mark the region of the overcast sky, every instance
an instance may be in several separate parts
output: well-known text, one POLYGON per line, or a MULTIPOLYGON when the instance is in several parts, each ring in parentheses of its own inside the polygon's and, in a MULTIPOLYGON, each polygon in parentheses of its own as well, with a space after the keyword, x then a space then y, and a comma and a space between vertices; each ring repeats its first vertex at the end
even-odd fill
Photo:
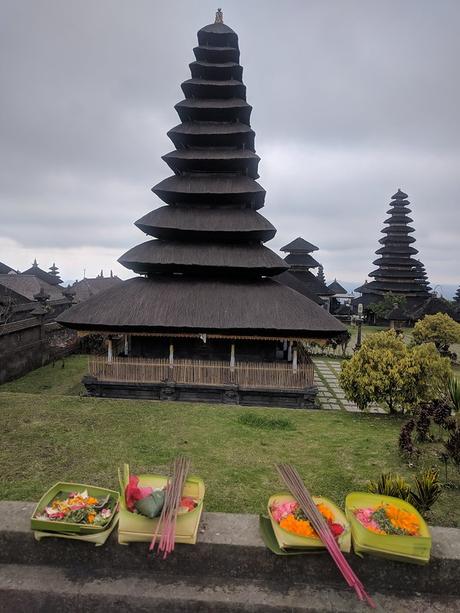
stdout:
MULTIPOLYGON (((327 278, 362 282, 370 270, 391 196, 399 187, 409 194, 414 218, 416 245, 433 284, 459 284, 460 104, 460 0, 230 0, 223 5, 224 21, 238 33, 248 99, 253 106, 252 124, 256 132, 256 150, 261 157, 260 182, 268 191, 263 213, 279 230, 269 246, 275 250, 299 235, 321 248, 315 255, 323 264, 327 278)), ((23 270, 36 258, 44 269, 55 260, 66 280, 96 275, 102 267, 126 278, 133 275, 115 262, 123 252, 146 238, 132 222, 162 204, 149 189, 171 173, 159 157, 173 148, 165 132, 179 122, 172 105, 183 98, 179 83, 188 78, 198 29, 214 20, 216 3, 205 0, 1 0, 0 43, 0 261, 23 270)))

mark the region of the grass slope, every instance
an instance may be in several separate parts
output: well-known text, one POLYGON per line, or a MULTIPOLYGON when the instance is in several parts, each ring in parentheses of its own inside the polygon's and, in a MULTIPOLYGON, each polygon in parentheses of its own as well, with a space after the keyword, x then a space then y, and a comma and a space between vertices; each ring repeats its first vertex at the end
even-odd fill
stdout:
MULTIPOLYGON (((401 463, 397 451, 397 438, 401 421, 387 416, 325 411, 298 411, 278 409, 251 409, 236 407, 145 401, 132 401, 11 392, 0 393, 0 413, 3 427, 0 436, 0 499, 35 500, 55 481, 64 480, 116 487, 116 468, 127 460, 135 473, 165 471, 170 460, 179 452, 192 457, 194 471, 206 480, 206 510, 233 512, 259 512, 264 510, 268 496, 282 488, 272 465, 276 460, 295 463, 311 491, 328 496, 341 505, 347 492, 364 488, 368 479, 377 477, 383 470, 398 470, 407 476, 411 471, 401 463)), ((441 525, 458 525, 459 489, 447 491, 434 508, 432 522, 441 525)), ((56 386, 65 386, 57 375, 56 386)))

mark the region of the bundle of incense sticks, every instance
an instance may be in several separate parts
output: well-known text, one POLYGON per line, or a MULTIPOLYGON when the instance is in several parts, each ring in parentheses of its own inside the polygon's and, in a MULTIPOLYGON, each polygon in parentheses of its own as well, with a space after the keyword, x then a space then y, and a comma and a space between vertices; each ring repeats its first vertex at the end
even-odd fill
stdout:
POLYGON ((362 584, 346 560, 339 548, 334 537, 325 520, 317 508, 316 505, 295 468, 288 464, 277 464, 276 469, 314 528, 350 587, 353 587, 357 595, 360 600, 365 600, 371 607, 376 608, 376 604, 374 602, 366 592, 362 584))
POLYGON ((161 537, 158 546, 158 553, 163 553, 163 560, 173 551, 175 542, 176 524, 177 516, 180 505, 183 489, 190 466, 190 460, 181 455, 172 462, 170 469, 170 476, 165 491, 165 498, 164 503, 158 524, 149 547, 149 551, 153 550, 161 529, 161 537))

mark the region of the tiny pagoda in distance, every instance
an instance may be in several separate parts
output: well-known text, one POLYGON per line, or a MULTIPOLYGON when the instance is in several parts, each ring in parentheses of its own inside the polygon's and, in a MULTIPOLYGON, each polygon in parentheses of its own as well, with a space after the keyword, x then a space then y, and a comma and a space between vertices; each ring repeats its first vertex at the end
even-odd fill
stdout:
POLYGON ((251 107, 246 101, 236 32, 223 24, 220 9, 214 23, 198 31, 198 45, 194 50, 196 60, 190 64, 192 78, 181 84, 186 98, 175 106, 182 123, 167 132, 176 149, 162 157, 174 173, 151 189, 165 203, 138 220, 135 225, 152 238, 129 250, 119 260, 125 267, 140 275, 123 282, 69 309, 58 320, 83 334, 98 333, 107 337, 108 356, 90 357, 88 375, 83 379, 89 394, 105 396, 140 397, 300 407, 309 406, 315 399, 312 364, 303 350, 303 339, 322 341, 341 335, 346 328, 317 304, 271 278, 288 269, 288 264, 263 244, 275 235, 276 229, 258 212, 264 205, 265 191, 257 182, 259 157, 255 154, 254 133, 249 124, 251 107))
POLYGON ((319 276, 313 274, 310 269, 319 268, 321 264, 310 254, 315 251, 319 248, 312 244, 301 237, 298 237, 283 247, 279 250, 289 254, 284 258, 284 262, 289 265, 289 270, 282 272, 276 279, 281 283, 293 289, 314 301, 318 304, 329 310, 329 299, 333 294, 319 276))
POLYGON ((355 299, 354 303, 362 303, 365 310, 372 304, 381 302, 387 294, 391 293, 399 297, 403 296, 405 300, 404 309, 409 312, 417 308, 430 297, 429 289, 423 264, 414 257, 419 252, 413 245, 416 239, 410 235, 415 231, 409 224, 414 220, 407 215, 411 212, 407 195, 399 189, 391 198, 390 209, 386 212, 390 215, 384 222, 386 226, 381 232, 385 235, 379 241, 383 246, 375 252, 379 257, 373 263, 378 267, 368 275, 374 279, 355 289, 363 296, 355 299))

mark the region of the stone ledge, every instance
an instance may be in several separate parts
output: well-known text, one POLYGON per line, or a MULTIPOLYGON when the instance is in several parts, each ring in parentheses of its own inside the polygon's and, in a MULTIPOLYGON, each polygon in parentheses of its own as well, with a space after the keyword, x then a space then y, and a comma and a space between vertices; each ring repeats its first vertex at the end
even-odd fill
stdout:
MULTIPOLYGON (((258 517, 254 515, 214 513, 203 513, 198 542, 196 546, 178 545, 177 552, 164 561, 150 558, 146 554, 147 544, 137 542, 126 547, 118 545, 115 534, 103 547, 95 547, 87 543, 57 539, 45 539, 39 543, 34 540, 30 527, 30 517, 34 507, 34 503, 0 501, 0 563, 8 564, 44 565, 71 568, 88 565, 108 573, 122 570, 130 570, 163 572, 186 576, 201 576, 228 577, 272 581, 284 577, 294 584, 306 582, 312 585, 324 585, 343 588, 343 580, 333 562, 327 555, 297 556, 287 557, 274 555, 265 548, 258 531, 258 517)), ((460 529, 432 527, 433 545, 430 564, 426 566, 411 565, 370 557, 362 559, 354 555, 349 556, 350 563, 368 589, 381 592, 415 592, 450 595, 460 595, 460 583, 458 579, 460 568, 460 529)))

